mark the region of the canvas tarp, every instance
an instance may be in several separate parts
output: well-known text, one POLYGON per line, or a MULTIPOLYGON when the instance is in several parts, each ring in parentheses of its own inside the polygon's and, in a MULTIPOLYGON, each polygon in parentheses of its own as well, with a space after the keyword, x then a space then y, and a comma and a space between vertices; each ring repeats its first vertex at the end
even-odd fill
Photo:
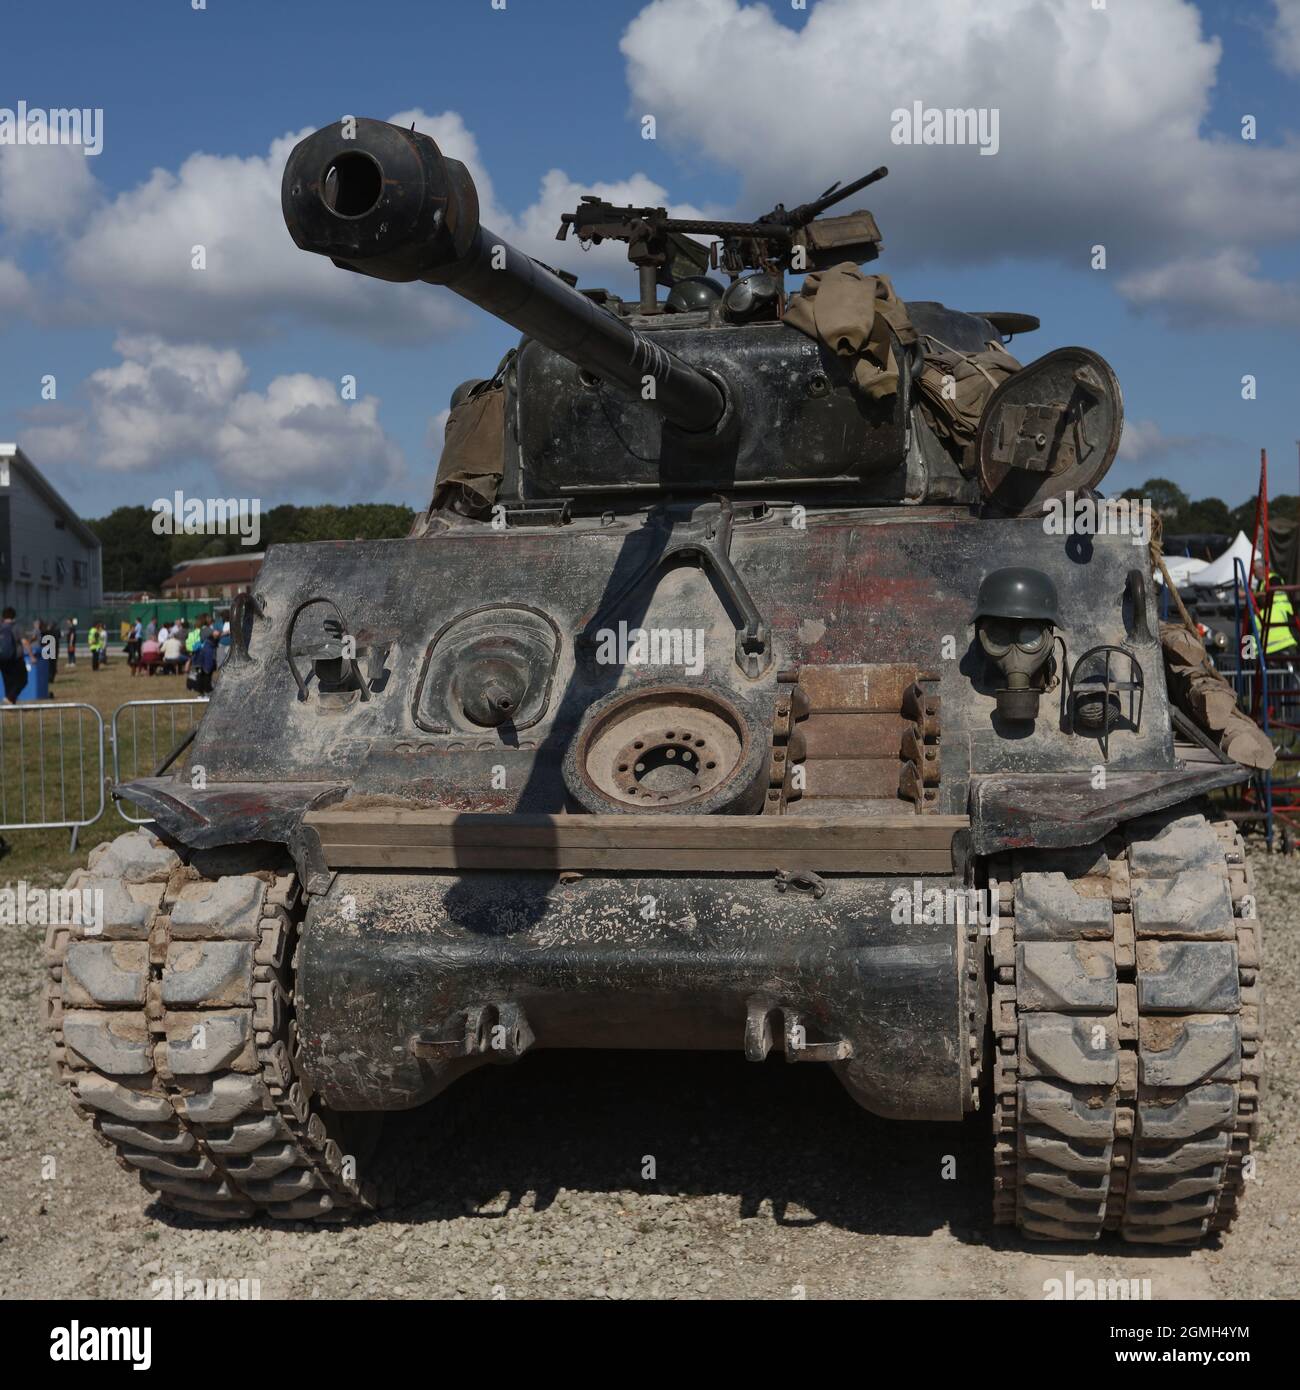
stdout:
MULTIPOLYGON (((894 394, 901 375, 892 339, 905 351, 918 341, 918 333, 887 277, 866 275, 857 265, 846 262, 807 276, 798 293, 790 297, 783 322, 815 338, 850 364, 856 389, 871 400, 894 394)), ((933 430, 966 474, 974 472, 973 441, 988 398, 1003 380, 1021 369, 1021 364, 993 340, 979 352, 963 352, 925 334, 922 370, 917 383, 919 404, 933 430)))

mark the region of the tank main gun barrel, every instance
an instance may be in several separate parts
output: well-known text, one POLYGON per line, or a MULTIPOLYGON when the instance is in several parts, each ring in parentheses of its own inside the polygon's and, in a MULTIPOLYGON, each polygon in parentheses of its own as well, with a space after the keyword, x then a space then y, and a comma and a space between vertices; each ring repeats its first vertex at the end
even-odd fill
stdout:
POLYGON ((351 117, 314 133, 292 150, 282 179, 282 211, 289 231, 299 248, 330 257, 336 265, 386 280, 404 282, 418 279, 447 287, 595 375, 643 396, 671 422, 689 432, 707 431, 719 422, 727 402, 721 386, 589 299, 550 270, 480 225, 477 190, 464 163, 445 157, 430 137, 383 122, 351 117), (654 379, 653 398, 646 396, 647 379, 654 379))

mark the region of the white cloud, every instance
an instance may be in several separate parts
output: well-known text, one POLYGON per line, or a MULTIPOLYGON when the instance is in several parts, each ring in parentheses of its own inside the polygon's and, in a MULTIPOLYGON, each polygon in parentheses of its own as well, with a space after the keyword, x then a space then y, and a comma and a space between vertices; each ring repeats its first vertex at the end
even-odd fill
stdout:
POLYGON ((1122 472, 1123 466, 1152 465, 1172 458, 1182 464, 1213 449, 1230 449, 1238 447, 1237 441, 1219 434, 1209 433, 1187 434, 1167 434, 1158 423, 1150 419, 1135 419, 1130 417, 1125 419, 1116 458, 1122 472))
POLYGON ((1176 328, 1193 328, 1207 321, 1228 325, 1246 323, 1270 326, 1300 327, 1300 282, 1271 280, 1258 276, 1258 258, 1248 251, 1226 248, 1209 256, 1180 258, 1121 279, 1117 288, 1137 309, 1157 312, 1176 328))
POLYGON ((30 282, 14 261, 0 258, 0 313, 17 313, 26 309, 29 305, 31 294, 30 282))
POLYGON ((264 394, 242 392, 232 403, 214 438, 215 454, 223 476, 253 487, 272 478, 289 482, 310 481, 313 486, 329 488, 331 481, 352 495, 371 497, 376 489, 394 482, 405 473, 400 448, 386 436, 379 421, 377 397, 366 396, 353 403, 341 402, 336 386, 321 378, 301 373, 274 378, 264 394))
POLYGON ((64 266, 87 317, 180 340, 192 337, 198 325, 212 339, 245 340, 262 336, 289 322, 330 325, 384 341, 416 341, 452 327, 460 320, 448 299, 417 287, 396 287, 339 271, 323 258, 299 251, 284 226, 279 199, 280 179, 287 156, 301 135, 287 135, 274 142, 266 156, 223 156, 198 153, 187 158, 176 173, 156 168, 146 182, 112 199, 95 214, 67 250, 64 266), (194 247, 203 247, 207 267, 194 269, 194 247))
POLYGON ((444 408, 428 419, 424 439, 424 445, 427 450, 436 457, 440 456, 445 440, 445 432, 450 413, 450 408, 444 408))
POLYGON ((0 225, 18 236, 45 233, 64 234, 78 227, 98 200, 99 189, 91 168, 91 161, 79 146, 61 145, 31 146, 0 146, 0 225))
POLYGON ((21 429, 19 440, 26 452, 37 454, 42 465, 83 464, 86 456, 88 439, 87 421, 82 410, 59 408, 53 403, 44 403, 38 411, 32 407, 20 414, 29 419, 39 418, 42 423, 21 429))
POLYGON ((1124 422, 1116 457, 1120 463, 1135 463, 1162 452, 1161 446, 1165 443, 1165 436, 1157 423, 1151 420, 1139 420, 1128 418, 1124 422))
POLYGON ((221 483, 245 486, 253 494, 271 484, 277 493, 302 488, 332 496, 368 496, 404 475, 401 451, 382 429, 375 396, 345 403, 332 383, 303 373, 276 377, 263 393, 246 389, 248 370, 237 351, 196 344, 174 346, 153 335, 125 335, 114 344, 122 363, 95 371, 85 384, 86 409, 49 425, 36 425, 24 434, 24 446, 44 460, 121 473, 150 471, 196 459, 210 464, 221 483))
POLYGON ((1220 42, 1203 34, 1199 12, 1191 0, 1152 0, 1097 9, 1076 0, 1000 0, 997 5, 955 5, 949 0, 912 0, 905 5, 819 0, 798 32, 779 23, 767 6, 733 0, 653 0, 629 25, 622 40, 635 113, 654 113, 660 136, 710 156, 744 175, 746 209, 756 214, 777 199, 803 201, 837 178, 848 180, 883 162, 892 175, 868 200, 881 220, 892 265, 923 259, 970 262, 1019 255, 1046 257, 1087 269, 1092 244, 1105 243, 1112 272, 1132 273, 1171 257, 1289 241, 1300 223, 1300 149, 1205 135, 1202 129, 1220 56, 1220 42), (920 102, 930 108, 997 108, 1000 151, 989 158, 970 146, 892 144, 893 112, 920 102))
POLYGON ((1300 76, 1300 0, 1274 0, 1276 19, 1270 35, 1275 59, 1282 70, 1294 76, 1300 76))

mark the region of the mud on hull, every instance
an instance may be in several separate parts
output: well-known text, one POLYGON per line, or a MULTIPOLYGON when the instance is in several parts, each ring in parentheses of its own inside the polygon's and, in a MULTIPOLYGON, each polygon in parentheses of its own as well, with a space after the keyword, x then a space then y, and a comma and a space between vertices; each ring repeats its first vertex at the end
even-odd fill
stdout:
MULTIPOLYGON (((336 1109, 390 1109, 420 1104, 475 1065, 514 1059, 530 1046, 742 1050, 754 1061, 780 1049, 790 1061, 830 1061, 856 1100, 879 1115, 902 1119, 956 1120, 974 1106, 971 1053, 981 1044, 985 1012, 980 928, 899 920, 922 880, 826 876, 800 888, 766 876, 584 876, 567 883, 545 873, 485 874, 343 873, 307 910, 297 996, 305 1069, 322 1095, 336 1109)), ((961 892, 959 879, 931 877, 923 885, 961 892)))

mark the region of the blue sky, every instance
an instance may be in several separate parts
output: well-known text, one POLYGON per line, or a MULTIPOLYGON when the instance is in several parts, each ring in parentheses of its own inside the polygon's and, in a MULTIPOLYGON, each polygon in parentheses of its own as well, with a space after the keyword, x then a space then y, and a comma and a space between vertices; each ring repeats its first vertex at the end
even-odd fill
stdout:
MULTIPOLYGON (((1110 488, 1161 474, 1235 504, 1253 491, 1260 446, 1269 448, 1275 490, 1295 490, 1300 366, 1300 120, 1300 4, 1111 0, 1095 15, 1090 0, 909 0, 808 0, 807 10, 729 0, 536 0, 343 3, 339 0, 210 0, 202 12, 185 0, 66 0, 57 7, 9 6, 0 58, 0 106, 103 108, 103 154, 0 148, 0 439, 17 439, 86 516, 167 493, 259 495, 264 503, 369 500, 426 503, 436 459, 437 417, 458 380, 487 372, 515 337, 510 331, 429 286, 336 285, 323 264, 300 271, 271 202, 284 137, 350 114, 413 113, 486 183, 506 234, 553 260, 556 196, 604 186, 656 189, 657 202, 755 214, 779 196, 793 204, 885 161, 894 172, 867 197, 887 241, 879 268, 906 297, 1039 313, 1044 329, 1012 345, 1024 361, 1065 343, 1085 343, 1113 361, 1124 387, 1130 430, 1110 488), (910 100, 1000 108, 999 154, 891 147, 887 110, 910 100), (211 267, 200 281, 188 265, 191 244, 209 244, 211 267), (358 405, 336 400, 343 375, 357 377, 358 405), (1088 268, 1092 244, 1108 246, 1107 270, 1088 268), (1241 400, 1241 377, 1256 375, 1258 400, 1241 400), (1257 141, 1240 140, 1242 115, 1256 117, 1257 141), (642 139, 643 113, 656 115, 658 139, 642 139), (55 376, 57 399, 40 399, 45 376, 55 376)), ((635 278, 616 256, 582 258, 566 250, 584 280, 632 293, 635 278)))

